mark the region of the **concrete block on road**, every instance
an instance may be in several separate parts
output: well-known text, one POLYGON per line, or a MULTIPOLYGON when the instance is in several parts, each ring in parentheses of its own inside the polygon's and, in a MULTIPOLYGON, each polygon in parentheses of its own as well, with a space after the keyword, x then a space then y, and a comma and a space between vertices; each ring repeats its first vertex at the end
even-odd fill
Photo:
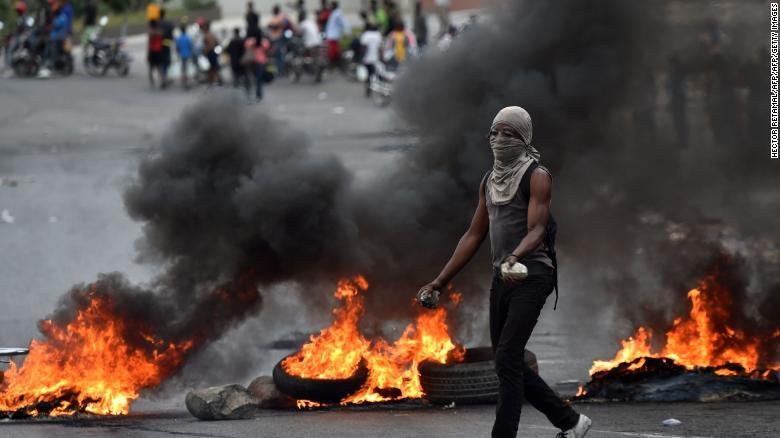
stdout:
POLYGON ((258 400, 249 393, 245 388, 240 385, 229 385, 225 386, 194 390, 188 393, 185 400, 186 407, 193 416, 202 420, 224 420, 249 418, 256 412, 258 404, 258 400))
POLYGON ((260 376, 253 380, 250 384, 248 388, 249 393, 258 400, 258 407, 268 409, 288 409, 296 407, 296 400, 280 392, 275 385, 271 376, 260 376))

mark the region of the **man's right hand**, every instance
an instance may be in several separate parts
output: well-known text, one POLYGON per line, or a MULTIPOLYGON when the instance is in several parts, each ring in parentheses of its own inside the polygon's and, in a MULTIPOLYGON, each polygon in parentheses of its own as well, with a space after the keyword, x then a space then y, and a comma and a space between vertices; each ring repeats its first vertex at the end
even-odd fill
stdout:
POLYGON ((431 309, 435 309, 438 305, 439 298, 441 285, 434 281, 424 286, 418 291, 417 296, 417 301, 424 307, 431 309))

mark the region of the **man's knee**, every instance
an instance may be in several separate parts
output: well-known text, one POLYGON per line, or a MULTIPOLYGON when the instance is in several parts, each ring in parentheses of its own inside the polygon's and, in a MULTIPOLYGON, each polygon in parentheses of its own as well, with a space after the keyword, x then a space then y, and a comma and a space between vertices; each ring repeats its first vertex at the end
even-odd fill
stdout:
POLYGON ((522 379, 523 375, 523 355, 521 351, 519 354, 511 349, 502 348, 499 346, 495 352, 495 368, 497 375, 501 378, 513 378, 511 377, 522 379))

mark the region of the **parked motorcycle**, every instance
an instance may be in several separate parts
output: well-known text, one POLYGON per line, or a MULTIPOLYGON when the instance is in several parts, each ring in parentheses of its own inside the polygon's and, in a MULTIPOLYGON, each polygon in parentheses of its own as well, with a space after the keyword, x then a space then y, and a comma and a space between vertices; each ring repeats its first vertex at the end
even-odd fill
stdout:
POLYGON ((108 17, 104 16, 100 18, 98 27, 89 38, 87 43, 83 49, 83 65, 86 72, 93 76, 105 76, 110 68, 115 69, 118 75, 123 77, 128 75, 129 71, 130 63, 132 59, 124 48, 124 40, 121 38, 110 39, 101 37, 100 35, 108 22, 108 17))
POLYGON ((308 49, 303 46, 303 41, 299 38, 294 38, 290 44, 291 50, 288 52, 289 56, 287 64, 292 74, 292 81, 298 83, 304 74, 314 76, 316 84, 321 82, 328 63, 327 54, 327 48, 323 45, 308 49))
POLYGON ((36 21, 31 17, 27 17, 24 22, 25 27, 23 31, 14 37, 16 40, 16 48, 10 53, 11 61, 11 67, 15 75, 21 77, 28 77, 37 75, 40 65, 40 60, 35 55, 37 48, 36 40, 33 27, 36 21))
POLYGON ((374 103, 379 106, 383 107, 389 105, 392 99, 393 91, 393 84, 398 73, 397 69, 391 67, 384 63, 380 62, 375 65, 375 73, 372 77, 369 85, 374 103))
POLYGON ((361 53, 350 48, 344 51, 341 56, 341 63, 340 68, 346 79, 352 82, 359 82, 358 73, 358 69, 362 64, 362 58, 361 53))

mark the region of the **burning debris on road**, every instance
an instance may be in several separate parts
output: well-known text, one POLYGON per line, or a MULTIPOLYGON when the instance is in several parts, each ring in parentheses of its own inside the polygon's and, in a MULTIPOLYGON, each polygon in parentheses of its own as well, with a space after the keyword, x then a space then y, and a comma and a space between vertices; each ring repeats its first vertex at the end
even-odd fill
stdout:
MULTIPOLYGON (((359 276, 349 280, 341 280, 335 292, 334 297, 344 303, 333 311, 335 319, 332 325, 315 336, 296 353, 285 358, 280 364, 287 375, 302 379, 323 380, 349 379, 361 368, 367 368, 366 380, 356 392, 347 394, 339 401, 341 405, 393 401, 423 397, 418 365, 425 361, 434 361, 439 363, 456 362, 463 359, 463 349, 452 341, 446 320, 447 310, 443 308, 421 313, 414 323, 408 325, 398 340, 392 344, 381 338, 369 339, 362 334, 358 325, 364 313, 363 296, 370 287, 365 278, 359 276)), ((321 401, 299 400, 298 407, 311 407, 320 405, 321 401)), ((457 305, 461 296, 456 292, 450 290, 450 300, 457 305)), ((277 381, 284 392, 284 382, 277 381)))
POLYGON ((78 412, 106 415, 128 414, 131 401, 139 397, 139 390, 156 386, 180 367, 193 345, 192 340, 179 343, 167 342, 158 338, 151 327, 142 322, 125 319, 118 313, 115 302, 111 296, 101 294, 94 286, 83 291, 88 304, 67 324, 61 325, 52 320, 41 321, 40 328, 46 339, 33 341, 23 366, 19 368, 12 362, 9 370, 4 371, 0 396, 0 417, 21 418, 43 415, 53 416, 72 415, 78 412))
MULTIPOLYGON (((641 222, 647 212, 685 225, 710 215, 731 224, 740 235, 766 239, 770 247, 777 248, 777 235, 770 235, 778 203, 766 201, 767 187, 776 187, 777 173, 764 158, 734 146, 737 137, 757 144, 758 132, 731 118, 735 112, 750 114, 745 120, 765 121, 766 114, 726 103, 737 86, 725 68, 699 68, 721 82, 707 101, 689 104, 697 137, 686 147, 669 138, 669 126, 644 123, 632 92, 657 82, 644 74, 667 69, 661 58, 675 51, 682 58, 701 49, 682 47, 654 20, 664 18, 669 9, 643 2, 565 2, 564 6, 541 1, 509 2, 496 15, 496 30, 467 32, 442 58, 422 58, 399 84, 398 102, 403 118, 419 132, 422 141, 386 173, 360 188, 352 185, 353 175, 333 156, 310 153, 307 137, 259 112, 243 111, 244 106, 215 99, 187 110, 153 154, 142 161, 135 183, 124 193, 128 213, 144 225, 144 238, 138 242, 139 260, 157 263, 163 271, 150 288, 131 287, 118 275, 102 276, 92 285, 76 288, 40 327, 45 339, 34 341, 24 366, 6 371, 0 387, 0 416, 69 415, 81 412, 124 415, 143 389, 153 388, 177 373, 202 347, 262 308, 261 288, 289 280, 307 286, 331 284, 348 272, 361 272, 371 279, 374 292, 364 303, 387 309, 385 317, 406 316, 405 296, 394 292, 419 285, 465 227, 460 213, 473 209, 475 187, 490 163, 484 140, 484 122, 504 103, 521 103, 533 112, 548 151, 547 166, 574 182, 556 194, 556 214, 567 227, 560 241, 575 273, 578 258, 588 265, 580 285, 586 292, 635 280, 629 269, 614 270, 613 260, 642 261, 638 249, 647 255, 658 230, 641 222), (646 61, 636 47, 658 47, 646 61), (765 215, 745 215, 761 208, 765 215), (634 117, 633 128, 622 122, 634 117)), ((683 376, 695 373, 723 381, 777 382, 777 326, 765 330, 731 321, 735 288, 725 285, 717 269, 688 294, 694 310, 668 327, 666 345, 653 349, 654 329, 640 328, 613 360, 600 363, 582 397, 632 399, 604 389, 618 376, 683 376)), ((365 337, 358 329, 367 283, 358 279, 341 283, 336 321, 285 363, 288 373, 322 379, 351 376, 362 359, 369 371, 364 387, 340 402, 358 403, 419 397, 422 393, 415 365, 424 360, 448 361, 456 351, 443 310, 421 314, 395 343, 365 337)), ((777 274, 761 277, 767 315, 776 308, 777 274)), ((733 58, 741 44, 712 48, 712 62, 733 58)), ((488 266, 464 275, 459 286, 471 293, 488 266)), ((591 315, 602 297, 582 292, 584 315, 591 315)), ((641 309, 642 292, 624 297, 621 306, 641 309)), ((752 98, 766 94, 761 81, 750 81, 746 90, 752 98)), ((698 96, 702 80, 691 68, 690 87, 698 96)), ((650 270, 663 275, 668 266, 660 266, 648 255, 650 270)), ((311 294, 313 306, 322 305, 317 294, 311 294)), ((479 301, 485 294, 473 293, 467 299, 479 301)), ((673 264, 688 265, 676 257, 673 264)))
POLYGON ((687 295, 690 302, 689 315, 676 318, 665 335, 665 342, 660 349, 653 349, 653 330, 639 326, 634 335, 622 341, 622 347, 611 360, 596 360, 590 370, 592 380, 578 391, 577 398, 631 401, 704 401, 742 399, 762 400, 767 399, 780 399, 780 365, 777 354, 780 343, 780 329, 756 324, 745 324, 736 301, 734 289, 741 286, 733 277, 738 266, 733 256, 721 252, 716 258, 709 273, 687 295))

